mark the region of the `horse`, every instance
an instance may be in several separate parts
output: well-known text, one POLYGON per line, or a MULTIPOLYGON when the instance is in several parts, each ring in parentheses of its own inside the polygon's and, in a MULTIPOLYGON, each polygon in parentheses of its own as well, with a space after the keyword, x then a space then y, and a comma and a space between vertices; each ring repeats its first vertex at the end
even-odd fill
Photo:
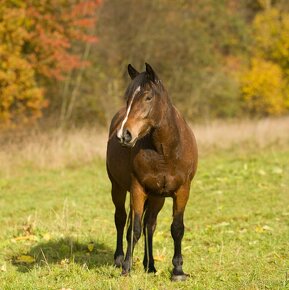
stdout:
POLYGON ((111 122, 107 147, 106 165, 108 176, 111 182, 111 194, 115 209, 114 217, 117 234, 117 241, 114 256, 114 265, 122 268, 122 275, 128 275, 132 266, 132 256, 134 248, 141 235, 142 229, 145 239, 143 266, 146 272, 156 272, 153 255, 153 235, 156 227, 157 215, 162 208, 166 197, 171 197, 173 201, 173 220, 171 226, 171 233, 174 243, 173 268, 171 280, 176 281, 185 280, 188 276, 182 269, 183 262, 181 244, 184 233, 184 212, 189 196, 191 182, 196 172, 198 159, 198 151, 195 136, 187 123, 173 104, 164 86, 151 66, 145 62, 146 70, 140 73, 129 63, 127 71, 132 80, 125 93, 127 104, 116 113, 111 122), (127 191, 130 193, 130 211, 128 219, 127 242, 127 249, 125 258, 123 248, 123 234, 127 218, 125 203, 127 191))

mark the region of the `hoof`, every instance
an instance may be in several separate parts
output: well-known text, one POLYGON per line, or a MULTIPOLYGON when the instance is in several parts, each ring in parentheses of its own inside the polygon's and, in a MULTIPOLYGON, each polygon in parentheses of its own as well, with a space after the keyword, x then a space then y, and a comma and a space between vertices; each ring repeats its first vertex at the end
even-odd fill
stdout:
POLYGON ((118 257, 114 259, 114 266, 118 268, 120 268, 121 267, 124 260, 124 256, 118 256, 118 257))
POLYGON ((147 270, 145 267, 145 272, 150 273, 156 273, 157 271, 154 266, 153 267, 149 267, 147 270))
POLYGON ((130 272, 123 269, 121 273, 121 276, 125 277, 129 275, 130 272))
POLYGON ((172 274, 171 280, 174 281, 183 281, 188 280, 186 279, 190 276, 188 274, 184 274, 178 275, 172 274))
POLYGON ((154 266, 154 263, 153 262, 149 263, 145 260, 143 261, 144 271, 147 273, 156 273, 157 271, 154 266))
POLYGON ((128 261, 124 261, 122 265, 122 271, 121 275, 124 276, 128 276, 130 272, 131 267, 130 266, 130 262, 128 261))

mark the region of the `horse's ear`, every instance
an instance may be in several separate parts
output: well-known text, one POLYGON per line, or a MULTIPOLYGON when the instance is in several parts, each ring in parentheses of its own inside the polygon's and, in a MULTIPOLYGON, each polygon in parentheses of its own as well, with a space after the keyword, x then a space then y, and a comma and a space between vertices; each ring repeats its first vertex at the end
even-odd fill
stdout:
POLYGON ((157 82, 158 80, 158 78, 152 67, 147 63, 145 63, 146 69, 146 71, 149 77, 152 82, 157 82))
POLYGON ((128 66, 128 73, 130 76, 132 80, 140 73, 130 64, 128 66))

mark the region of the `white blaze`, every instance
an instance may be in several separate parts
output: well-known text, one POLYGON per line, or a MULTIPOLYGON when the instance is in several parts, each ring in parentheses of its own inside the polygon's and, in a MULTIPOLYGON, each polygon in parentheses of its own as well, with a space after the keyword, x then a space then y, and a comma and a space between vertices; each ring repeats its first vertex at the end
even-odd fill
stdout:
POLYGON ((134 91, 133 95, 126 112, 125 118, 123 120, 120 128, 117 132, 117 137, 120 138, 122 137, 123 133, 123 129, 125 124, 126 124, 131 108, 133 102, 136 95, 140 90, 140 86, 139 85, 135 91, 134 91))

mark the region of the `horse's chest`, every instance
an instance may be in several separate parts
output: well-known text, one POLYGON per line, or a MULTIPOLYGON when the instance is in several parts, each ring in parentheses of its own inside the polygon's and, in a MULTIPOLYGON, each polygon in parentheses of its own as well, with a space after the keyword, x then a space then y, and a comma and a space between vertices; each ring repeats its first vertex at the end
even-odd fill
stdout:
POLYGON ((183 175, 178 172, 176 164, 169 162, 165 161, 163 157, 153 152, 146 152, 146 154, 143 153, 136 158, 134 164, 134 172, 140 182, 145 189, 148 194, 161 196, 165 197, 168 196, 172 196, 183 182, 183 175))

